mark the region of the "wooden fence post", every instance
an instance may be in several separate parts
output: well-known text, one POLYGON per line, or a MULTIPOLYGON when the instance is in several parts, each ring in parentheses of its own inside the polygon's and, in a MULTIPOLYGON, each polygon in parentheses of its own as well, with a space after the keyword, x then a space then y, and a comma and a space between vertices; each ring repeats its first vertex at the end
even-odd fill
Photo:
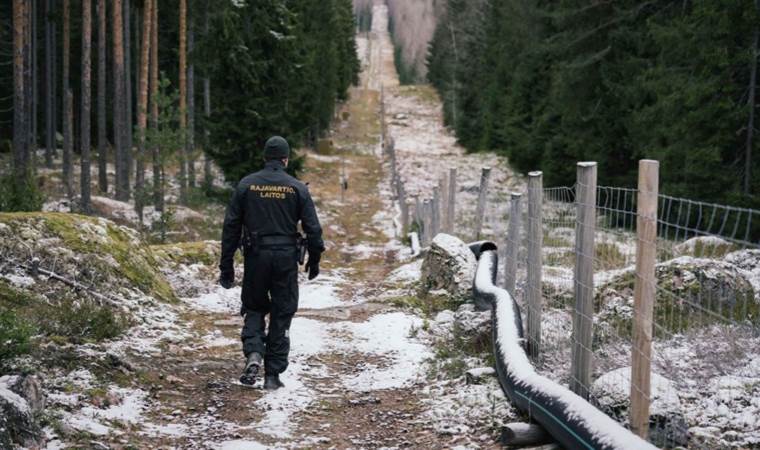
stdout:
POLYGON ((446 208, 448 207, 448 203, 447 196, 448 198, 447 177, 445 171, 440 178, 438 183, 439 199, 439 232, 447 232, 446 223, 447 217, 446 208))
POLYGON ((475 238, 476 240, 480 239, 485 212, 487 193, 491 170, 491 168, 486 167, 482 169, 481 176, 480 185, 477 203, 475 233, 475 238))
POLYGON ((387 140, 386 137, 386 120, 384 96, 384 88, 385 87, 381 86, 380 100, 381 112, 381 152, 385 153, 387 140))
POLYGON ((595 162, 579 162, 577 166, 576 197, 576 215, 575 272, 574 283, 575 305, 573 316, 573 325, 570 387, 572 391, 588 400, 592 369, 593 305, 594 288, 593 283, 594 240, 596 215, 597 166, 595 162))
POLYGON ((514 298, 515 292, 517 265, 520 244, 521 216, 521 200, 522 194, 514 192, 511 194, 510 215, 506 246, 505 251, 505 288, 514 298))
POLYGON ((446 213, 446 232, 450 234, 455 234, 455 208, 457 184, 457 168, 451 168, 449 172, 448 183, 448 189, 446 213))
POLYGON ((425 199, 423 203, 423 246, 428 246, 432 240, 432 207, 430 199, 425 199))
POLYGON ((653 308, 655 300, 656 281, 655 276, 659 163, 652 160, 640 160, 639 165, 637 215, 637 237, 636 274, 634 292, 634 313, 631 382, 631 401, 630 420, 631 430, 641 437, 646 439, 649 426, 650 380, 651 360, 651 347, 653 328, 653 308))
POLYGON ((433 190, 433 198, 431 204, 431 232, 432 238, 440 232, 440 192, 439 187, 435 186, 433 190))
POLYGON ((528 351, 530 355, 535 357, 539 354, 541 338, 542 291, 541 287, 542 281, 542 247, 543 243, 542 214, 543 193, 542 172, 529 172, 528 179, 528 241, 527 288, 526 292, 528 319, 528 351))
POLYGON ((416 225, 419 240, 422 245, 423 233, 423 229, 422 231, 423 223, 423 218, 422 203, 420 199, 419 194, 415 195, 414 196, 415 212, 414 217, 414 221, 416 225))
POLYGON ((396 169, 396 162, 395 143, 393 139, 388 139, 388 147, 387 149, 389 157, 391 174, 390 181, 390 186, 392 195, 397 195, 397 181, 398 175, 396 169))
POLYGON ((400 222, 400 237, 403 238, 405 237, 408 231, 408 214, 406 196, 405 188, 403 182, 399 179, 397 184, 398 190, 398 199, 399 209, 401 218, 400 222))
POLYGON ((401 237, 405 238, 409 232, 409 204, 406 200, 405 195, 403 199, 400 203, 401 215, 401 237))

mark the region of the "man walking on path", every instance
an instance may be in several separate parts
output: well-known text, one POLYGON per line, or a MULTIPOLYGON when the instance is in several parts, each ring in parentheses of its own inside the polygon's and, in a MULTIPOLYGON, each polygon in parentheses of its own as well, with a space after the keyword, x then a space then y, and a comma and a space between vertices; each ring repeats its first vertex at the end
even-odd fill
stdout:
POLYGON ((246 363, 240 378, 241 384, 254 385, 264 364, 264 389, 277 389, 283 386, 278 375, 287 369, 290 345, 289 330, 292 319, 298 307, 298 268, 301 242, 297 226, 300 221, 305 234, 309 257, 307 267, 310 281, 319 274, 319 261, 324 248, 321 228, 314 204, 306 185, 286 173, 291 148, 283 137, 274 136, 265 143, 265 168, 242 179, 236 189, 227 210, 223 228, 220 268, 220 283, 226 290, 234 285, 234 255, 242 239, 245 269, 241 295, 244 324, 241 334, 246 363), (268 314, 270 319, 267 332, 265 319, 268 314))

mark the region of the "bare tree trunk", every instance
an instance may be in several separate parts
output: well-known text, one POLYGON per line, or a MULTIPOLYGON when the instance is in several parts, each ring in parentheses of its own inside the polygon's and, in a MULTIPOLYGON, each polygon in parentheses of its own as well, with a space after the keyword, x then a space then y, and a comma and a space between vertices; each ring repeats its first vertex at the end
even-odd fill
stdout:
MULTIPOLYGON (((136 6, 133 10, 133 41, 132 47, 133 51, 133 81, 135 96, 135 121, 139 112, 137 109, 137 104, 139 101, 140 74, 142 61, 141 60, 142 45, 141 44, 141 29, 143 25, 144 11, 140 6, 136 6)), ((145 6, 143 1, 143 8, 145 6)))
MULTIPOLYGON (((208 152, 210 143, 210 133, 208 129, 208 124, 204 132, 205 139, 203 144, 204 148, 204 187, 206 191, 210 191, 212 187, 213 179, 211 171, 211 159, 208 152)), ((211 113, 210 96, 210 79, 206 76, 203 80, 203 85, 204 111, 204 115, 207 121, 209 118, 211 113)))
POLYGON ((73 139, 72 132, 72 118, 70 114, 71 110, 68 103, 70 93, 70 62, 71 58, 70 39, 70 0, 63 0, 63 49, 62 82, 62 91, 64 98, 63 131, 64 135, 63 152, 63 178, 64 188, 67 198, 71 201, 73 197, 72 172, 72 153, 73 139))
POLYGON ((31 76, 32 70, 31 63, 32 57, 31 40, 31 0, 28 0, 24 9, 24 87, 25 96, 24 94, 25 132, 25 145, 23 154, 24 160, 24 164, 27 168, 31 168, 30 160, 32 123, 31 117, 32 103, 32 91, 31 76))
POLYGON ((187 163, 188 157, 185 143, 187 131, 187 48, 187 38, 186 34, 187 28, 187 0, 179 0, 179 112, 180 116, 179 123, 181 132, 184 139, 179 152, 180 156, 180 204, 186 205, 187 201, 187 163))
POLYGON ((47 168, 52 168, 55 151, 55 125, 54 104, 55 98, 53 69, 55 58, 55 49, 53 36, 55 32, 53 18, 53 0, 45 0, 45 88, 46 138, 45 163, 47 168))
MULTIPOLYGON (((213 180, 211 170, 211 159, 209 155, 210 135, 208 128, 208 123, 205 123, 204 130, 204 187, 208 193, 211 191, 213 180)), ((210 78, 207 75, 203 80, 204 117, 209 120, 211 112, 210 78)), ((209 31, 209 3, 207 0, 204 21, 204 37, 208 39, 209 31)))
MULTIPOLYGON (((752 57, 750 75, 750 82, 748 100, 749 110, 749 114, 745 147, 745 170, 743 188, 744 195, 749 195, 751 190, 751 177, 752 155, 755 121, 756 93, 757 68, 759 36, 760 32, 757 25, 755 25, 753 38, 752 57)), ((755 9, 760 12, 760 0, 755 0, 755 9)))
POLYGON ((90 156, 91 152, 91 145, 90 141, 91 135, 90 125, 91 117, 91 47, 92 21, 91 0, 82 0, 82 20, 81 95, 80 133, 81 155, 81 211, 87 215, 91 212, 90 200, 91 196, 90 156))
POLYGON ((459 65, 459 57, 457 44, 456 40, 456 36, 453 25, 451 21, 449 21, 449 29, 452 41, 455 59, 455 66, 452 72, 452 84, 453 84, 451 92, 452 92, 452 114, 453 128, 456 128, 457 124, 457 85, 458 85, 456 72, 459 65))
MULTIPOLYGON (((194 80, 194 65, 191 58, 188 66, 187 75, 187 111, 188 121, 187 140, 188 182, 188 187, 193 189, 196 185, 195 162, 195 103, 194 80)), ((192 58, 194 46, 194 30, 191 22, 188 31, 188 51, 192 58)))
POLYGON ((29 72, 28 77, 29 89, 27 89, 29 105, 28 111, 29 117, 29 127, 28 150, 29 164, 31 165, 32 173, 36 173, 37 167, 37 102, 38 98, 37 89, 37 27, 36 23, 37 11, 37 0, 30 0, 27 8, 28 20, 28 34, 29 36, 27 45, 29 58, 29 72))
POLYGON ((13 77, 14 83, 13 145, 14 179, 20 186, 27 180, 28 172, 25 162, 24 154, 26 146, 25 139, 26 139, 25 88, 24 71, 25 51, 25 0, 13 0, 13 77))
MULTIPOLYGON (((58 78, 57 51, 58 48, 57 23, 53 18, 52 23, 52 48, 53 50, 51 54, 52 80, 52 84, 53 138, 54 145, 53 148, 53 154, 56 158, 58 154, 57 150, 58 140, 59 111, 62 106, 63 100, 63 92, 61 96, 58 95, 58 85, 56 81, 58 78)), ((56 0, 51 0, 53 5, 57 5, 56 0)), ((54 12, 57 8, 53 8, 54 12)), ((54 18, 58 16, 54 14, 54 18)))
POLYGON ((124 26, 123 30, 124 58, 124 96, 125 100, 124 121, 125 162, 127 166, 125 173, 127 178, 125 182, 129 187, 130 183, 129 180, 131 176, 133 167, 133 110, 132 75, 131 36, 131 11, 130 0, 123 0, 123 16, 124 26))
POLYGON ((98 132, 98 183, 100 194, 107 195, 108 189, 107 162, 108 155, 107 150, 107 130, 106 91, 107 87, 106 72, 107 45, 106 38, 107 16, 107 9, 106 0, 97 0, 98 28, 98 87, 97 110, 98 132))
MULTIPOLYGON (((152 23, 150 37, 150 85, 151 109, 150 113, 151 127, 156 132, 158 128, 158 106, 157 102, 158 86, 158 6, 158 0, 154 0, 152 7, 152 23)), ((164 209, 163 184, 163 172, 160 149, 157 145, 153 144, 152 150, 153 168, 153 188, 154 202, 156 211, 163 213, 164 209)))
POLYGON ((145 197, 144 188, 145 135, 146 129, 148 98, 148 74, 150 53, 150 41, 152 22, 152 0, 145 0, 143 15, 143 26, 142 31, 143 39, 141 47, 140 59, 139 90, 138 105, 137 109, 138 117, 137 125, 138 129, 138 147, 135 192, 135 206, 141 224, 143 221, 143 202, 145 197))
POLYGON ((130 191, 128 171, 129 171, 128 160, 125 154, 127 152, 124 125, 126 123, 125 116, 126 107, 125 103, 124 56, 123 31, 123 5, 121 0, 112 0, 113 41, 113 68, 114 84, 113 117, 114 138, 116 159, 116 200, 127 201, 130 195, 130 191))

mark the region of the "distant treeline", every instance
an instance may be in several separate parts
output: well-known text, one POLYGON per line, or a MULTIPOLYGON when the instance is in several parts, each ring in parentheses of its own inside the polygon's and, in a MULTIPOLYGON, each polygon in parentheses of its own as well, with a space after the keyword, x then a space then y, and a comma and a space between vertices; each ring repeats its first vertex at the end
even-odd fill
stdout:
MULTIPOLYGON (((196 183, 195 162, 204 152, 222 168, 227 179, 233 182, 262 166, 263 142, 273 134, 282 134, 294 144, 313 143, 326 131, 334 115, 336 103, 346 98, 349 85, 357 82, 360 68, 354 37, 356 24, 351 0, 14 0, 0 3, 0 152, 11 153, 0 167, 0 210, 25 210, 39 208, 41 201, 36 188, 44 182, 37 169, 43 165, 58 172, 59 149, 63 149, 60 172, 67 197, 81 205, 74 210, 89 212, 90 191, 125 201, 135 200, 138 212, 152 203, 163 212, 164 185, 171 172, 163 170, 167 161, 178 166, 179 203, 186 204, 196 183), (80 160, 82 179, 73 180, 75 160, 80 160), (146 166, 153 165, 152 180, 145 180, 146 166), (114 181, 109 174, 109 163, 114 165, 114 181)), ((211 191, 211 164, 204 164, 204 185, 211 191)))
POLYGON ((747 0, 670 1, 662 0, 643 1, 447 0, 447 15, 440 20, 430 47, 427 76, 444 98, 446 123, 454 128, 461 143, 471 150, 494 150, 508 156, 518 170, 544 170, 546 185, 571 185, 575 180, 575 161, 598 160, 600 183, 634 187, 638 158, 654 158, 661 162, 661 191, 673 195, 738 204, 759 206, 760 178, 756 124, 756 96, 759 2, 747 0))
POLYGON ((229 1, 221 1, 212 17, 210 38, 200 45, 199 54, 202 65, 210 74, 212 86, 216 87, 210 123, 211 137, 215 145, 211 152, 230 180, 238 179, 261 165, 263 144, 271 134, 281 134, 293 142, 313 143, 328 127, 334 115, 337 101, 346 99, 348 87, 358 82, 360 67, 354 39, 356 24, 351 0, 266 0, 240 2, 244 7, 231 7, 229 1))

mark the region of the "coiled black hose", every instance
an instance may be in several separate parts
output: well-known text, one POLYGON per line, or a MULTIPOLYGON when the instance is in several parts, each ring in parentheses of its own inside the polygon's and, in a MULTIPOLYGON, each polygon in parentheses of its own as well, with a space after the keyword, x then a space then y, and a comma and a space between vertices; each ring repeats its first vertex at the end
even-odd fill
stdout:
POLYGON ((507 291, 495 285, 498 264, 495 244, 490 242, 478 242, 470 246, 478 261, 473 290, 477 307, 492 309, 493 348, 498 379, 502 389, 515 406, 541 425, 566 449, 656 449, 653 445, 637 436, 573 392, 549 379, 536 373, 523 347, 524 338, 520 310, 518 305, 507 291))

